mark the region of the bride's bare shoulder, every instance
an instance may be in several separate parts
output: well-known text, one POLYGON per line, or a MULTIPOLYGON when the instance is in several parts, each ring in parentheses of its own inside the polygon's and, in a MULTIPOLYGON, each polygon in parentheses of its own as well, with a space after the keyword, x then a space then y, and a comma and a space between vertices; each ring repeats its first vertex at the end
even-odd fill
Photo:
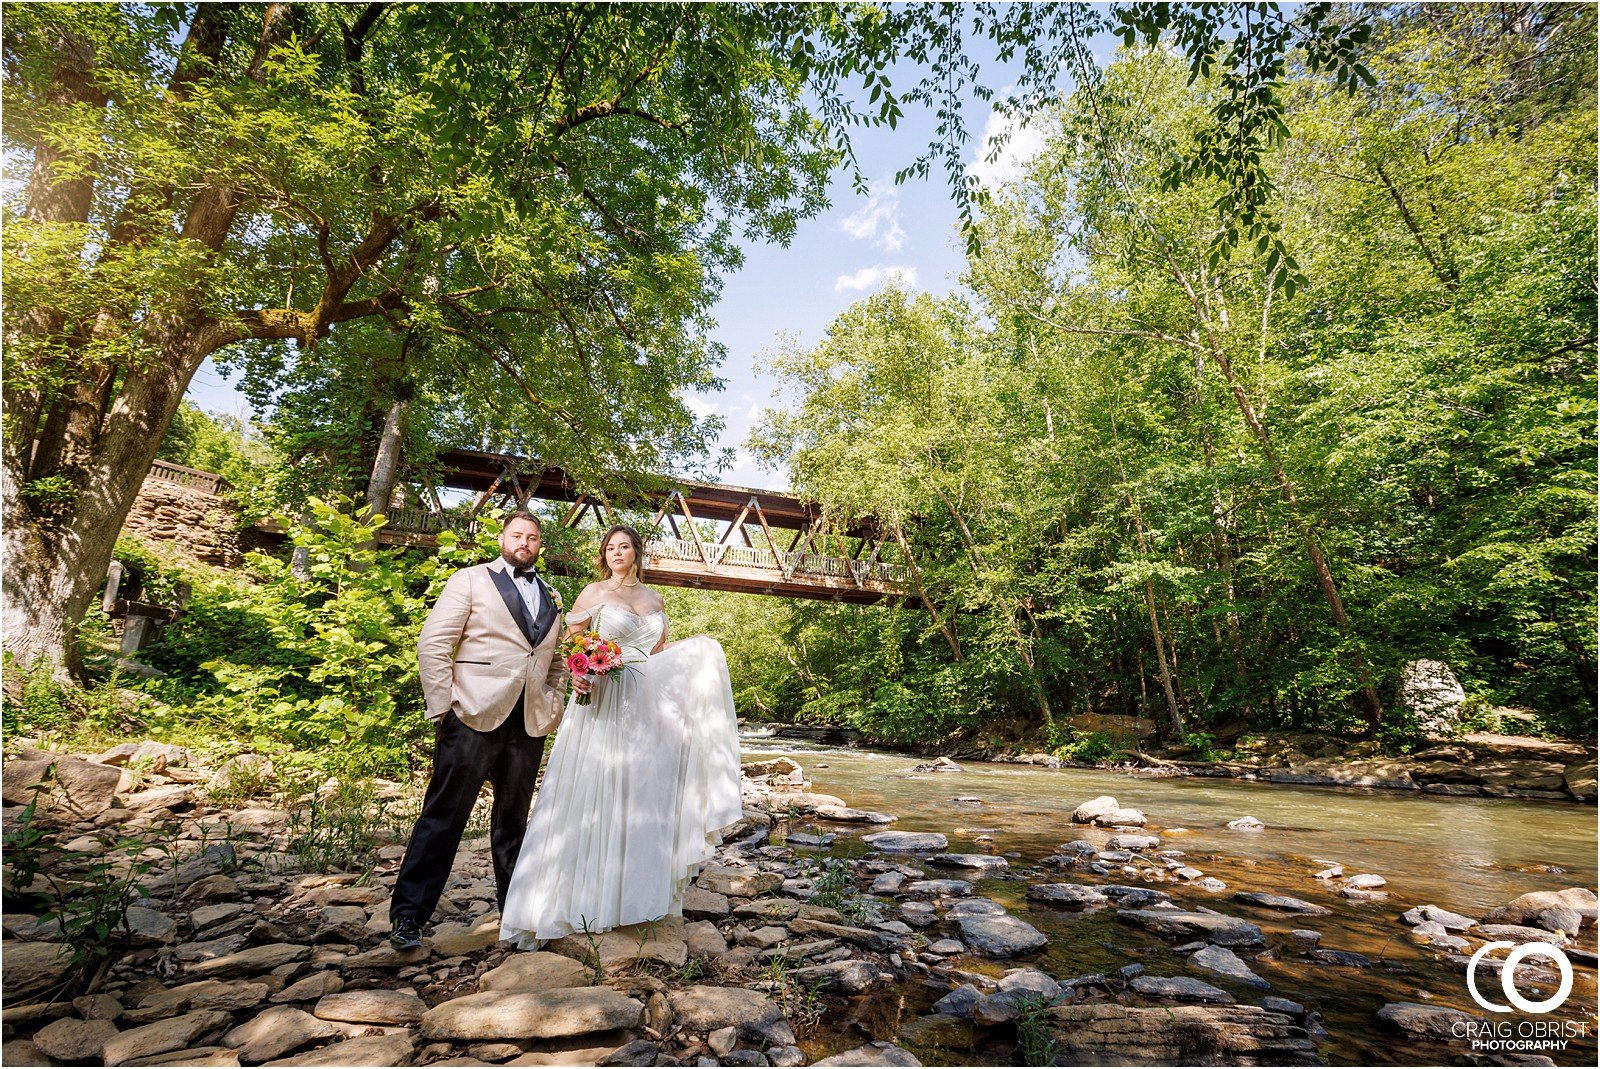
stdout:
POLYGON ((664 611, 665 607, 664 600, 658 591, 653 588, 647 587, 643 590, 647 594, 648 608, 646 611, 654 612, 659 611, 664 611))
POLYGON ((574 600, 573 605, 574 609, 589 607, 600 600, 601 583, 597 581, 586 585, 574 600))

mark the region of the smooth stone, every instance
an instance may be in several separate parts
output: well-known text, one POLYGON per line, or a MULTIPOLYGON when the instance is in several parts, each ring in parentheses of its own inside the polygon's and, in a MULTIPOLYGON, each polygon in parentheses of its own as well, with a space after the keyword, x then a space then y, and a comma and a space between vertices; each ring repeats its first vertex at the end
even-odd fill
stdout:
POLYGON ((290 1053, 313 1042, 343 1034, 331 1025, 303 1011, 286 1006, 273 1006, 229 1031, 223 1038, 223 1044, 236 1050, 242 1061, 259 1062, 268 1061, 290 1053))
POLYGON ((961 766, 948 757, 942 756, 928 762, 920 763, 912 768, 912 773, 955 773, 963 771, 961 766))
POLYGON ((1236 1001, 1232 995, 1214 986, 1189 977, 1158 977, 1145 975, 1134 978, 1130 985, 1134 991, 1146 997, 1215 1004, 1230 1004, 1236 1001))
POLYGON ((924 851, 945 851, 948 847, 948 840, 943 834, 931 832, 884 831, 863 835, 861 840, 874 850, 885 852, 910 853, 924 851))
POLYGON ((875 878, 869 889, 869 893, 876 895, 889 895, 898 892, 907 879, 905 874, 898 872, 887 872, 879 875, 875 878))
POLYGON ((684 917, 705 919, 727 917, 730 911, 730 904, 727 896, 707 889, 696 884, 692 884, 686 889, 683 902, 684 917))
POLYGON ((1008 912, 1001 903, 988 898, 965 898, 952 903, 946 913, 946 920, 953 920, 966 916, 1002 916, 1008 912))
POLYGON ((1179 911, 1121 909, 1116 916, 1120 922, 1130 924, 1169 938, 1200 939, 1222 946, 1258 945, 1264 942, 1262 931, 1258 926, 1243 920, 1219 914, 1179 911))
POLYGON ((1111 850, 1141 852, 1153 849, 1160 845, 1161 839, 1156 836, 1129 834, 1113 835, 1106 844, 1111 850))
POLYGON ((898 818, 888 814, 861 810, 843 806, 820 805, 814 811, 817 817, 835 822, 856 823, 885 824, 896 822, 898 818))
POLYGON ((913 1067, 923 1065, 912 1053, 886 1041, 875 1041, 847 1051, 810 1063, 816 1067, 836 1066, 892 1066, 913 1067))
POLYGON ((709 921, 696 921, 684 924, 683 937, 689 958, 714 958, 728 952, 728 945, 724 937, 714 924, 709 921))
POLYGON ((605 987, 583 987, 538 992, 490 991, 464 996, 437 1005, 422 1016, 420 1031, 424 1039, 456 1041, 553 1039, 638 1027, 643 1011, 643 1003, 605 987))
POLYGON ((1595 925, 1597 916, 1597 897, 1594 890, 1584 887, 1574 887, 1556 891, 1536 891, 1523 894, 1505 905, 1490 911, 1482 920, 1487 923, 1531 926, 1544 911, 1557 907, 1571 909, 1579 913, 1586 925, 1595 925))
POLYGON ((60 943, 24 942, 8 942, 4 951, 4 968, 0 972, 0 982, 6 1001, 11 1002, 52 988, 60 984, 71 968, 70 950, 60 943))
POLYGON ((482 975, 477 982, 479 991, 538 991, 589 986, 591 970, 581 962, 562 955, 541 951, 510 954, 502 964, 482 975))
POLYGON ((973 984, 963 984, 945 995, 933 1004, 931 1011, 935 1014, 939 1014, 962 1018, 970 1018, 973 1012, 973 1008, 983 995, 973 984))
POLYGON ((998 916, 977 916, 969 915, 958 918, 957 923, 961 939, 972 952, 991 957, 1007 957, 1042 949, 1047 943, 1046 937, 1034 927, 1017 918, 1006 915, 998 916))
POLYGON ((138 1012, 149 1011, 166 1016, 193 1010, 239 1010, 254 1007, 267 998, 269 991, 267 984, 242 980, 231 981, 206 980, 189 983, 149 994, 140 1002, 138 1012))
POLYGON ((385 1025, 406 1025, 418 1022, 429 1007, 415 995, 400 991, 380 989, 365 989, 329 994, 320 999, 312 1010, 311 1014, 320 1020, 385 1025))
POLYGON ((1446 1041, 1456 1038, 1455 1032, 1462 1023, 1480 1019, 1463 1011, 1447 1007, 1405 1002, 1386 1004, 1376 1012, 1376 1019, 1388 1028, 1411 1036, 1446 1041))
POLYGON ((1304 949, 1314 948, 1320 942, 1321 933, 1315 930, 1297 929, 1289 933, 1291 939, 1299 946, 1304 949))
POLYGON ((1427 923, 1435 923, 1447 930, 1456 931, 1463 931, 1476 926, 1478 922, 1472 918, 1429 904, 1411 908, 1401 915, 1400 920, 1408 925, 1417 926, 1427 923))
POLYGON ((765 1041, 774 1045, 787 1046, 795 1043, 793 1032, 780 1007, 763 994, 745 989, 695 986, 683 990, 670 992, 668 998, 676 1022, 688 1031, 708 1032, 721 1027, 735 1026, 745 1038, 755 1042, 765 1041))
POLYGON ((821 982, 825 989, 835 989, 850 995, 861 994, 880 981, 881 975, 879 968, 870 962, 859 960, 841 960, 820 965, 791 969, 786 973, 789 977, 809 988, 821 982))
POLYGON ((930 880, 915 880, 903 885, 901 893, 909 895, 965 896, 971 893, 972 885, 969 881, 952 879, 934 879, 930 880))
POLYGON ((1099 887, 1098 890, 1107 897, 1115 901, 1119 907, 1134 909, 1138 909, 1170 902, 1170 896, 1167 892, 1147 887, 1113 884, 1099 887))
POLYGON ((1209 945, 1193 954, 1188 959, 1191 965, 1204 970, 1250 986, 1265 989, 1270 988, 1270 984, 1250 969, 1248 965, 1232 951, 1224 947, 1209 945))
POLYGON ((1355 952, 1343 951, 1331 949, 1314 949, 1307 952, 1307 957, 1322 964, 1353 968, 1370 968, 1372 964, 1371 960, 1364 955, 1355 952))
POLYGON ((937 922, 938 918, 937 910, 930 904, 923 902, 903 902, 899 909, 900 915, 906 923, 914 927, 927 927, 937 922))
POLYGON ((1269 1012, 1282 1014, 1295 1019, 1300 1019, 1304 1017, 1306 1012, 1305 1007, 1300 1003, 1285 998, 1274 996, 1262 997, 1259 1003, 1260 1007, 1269 1012))
POLYGON ((1380 875, 1367 873, 1346 878, 1343 885, 1346 888, 1362 890, 1371 890, 1386 886, 1387 880, 1380 875))
POLYGON ((986 854, 963 854, 941 853, 928 858, 929 863, 952 867, 977 869, 984 873, 1007 870, 1010 864, 1005 858, 986 854))
POLYGON ((187 970, 191 975, 214 978, 266 972, 281 965, 305 960, 311 954, 308 946, 284 943, 274 943, 242 950, 205 961, 201 961, 190 965, 187 970))
POLYGON ((359 1037, 336 1043, 294 1056, 265 1063, 264 1069, 294 1066, 343 1066, 388 1067, 402 1066, 410 1063, 414 1045, 413 1039, 406 1032, 378 1036, 359 1037))
POLYGON ((1304 914, 1326 914, 1332 912, 1328 908, 1291 896, 1254 892, 1237 892, 1232 896, 1235 901, 1250 905, 1281 912, 1304 914))
POLYGON ((187 1048, 199 1037, 228 1025, 232 1021, 229 1013, 216 1010, 203 1010, 192 1012, 121 1032, 107 1040, 101 1052, 102 1061, 109 1066, 119 1066, 134 1060, 187 1048))
POLYGON ((756 897, 779 889, 783 881, 782 877, 776 873, 718 866, 709 866, 701 872, 696 881, 700 887, 724 896, 739 897, 756 897))
POLYGON ((965 945, 958 940, 947 938, 935 941, 929 944, 926 949, 928 953, 943 956, 957 955, 965 952, 965 945))
POLYGON ((1030 887, 1025 894, 1026 900, 1076 908, 1098 907, 1107 904, 1108 898, 1096 888, 1084 885, 1057 883, 1035 885, 1030 887))
POLYGON ((1029 968, 1009 970, 999 981, 998 987, 1001 992, 1023 995, 1030 995, 1044 998, 1051 1002, 1058 1001, 1062 996, 1060 984, 1041 970, 1029 968))
POLYGON ((1021 995, 1017 993, 1001 992, 983 996, 973 1007, 972 1012, 973 1021, 980 1026, 993 1027, 1015 1020, 1021 1013, 1021 995))
POLYGON ((1195 886, 1212 893, 1219 893, 1226 890, 1227 886, 1225 882, 1217 878, 1208 876, 1195 882, 1195 886))
POLYGON ((1517 943, 1548 942, 1558 946, 1563 946, 1569 941, 1563 934, 1542 929, 1518 925, 1490 923, 1479 925, 1475 934, 1485 939, 1510 941, 1517 943))
POLYGON ((501 925, 498 913, 492 913, 473 922, 437 925, 432 934, 425 942, 439 957, 451 957, 475 953, 495 946, 500 940, 501 925))
POLYGON ((33 1036, 33 1042, 50 1058, 70 1063, 80 1063, 96 1061, 107 1041, 120 1031, 110 1020, 82 1020, 74 1018, 62 1018, 48 1024, 33 1036))
POLYGON ((343 989, 343 980, 334 970, 321 970, 299 980, 280 991, 271 995, 269 1001, 273 1003, 284 1003, 319 999, 326 995, 337 993, 343 989))

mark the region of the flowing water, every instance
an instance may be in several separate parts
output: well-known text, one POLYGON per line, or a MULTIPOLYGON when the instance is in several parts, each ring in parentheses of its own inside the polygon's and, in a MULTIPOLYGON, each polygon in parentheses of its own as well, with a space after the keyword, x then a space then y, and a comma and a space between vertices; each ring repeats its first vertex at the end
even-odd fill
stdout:
MULTIPOLYGON (((1414 945, 1397 916, 1410 906, 1431 903, 1475 917, 1526 892, 1596 884, 1597 810, 1577 804, 1276 785, 1229 780, 1134 777, 1107 771, 964 762, 960 773, 911 773, 917 757, 749 735, 743 743, 749 760, 787 753, 802 765, 814 791, 835 795, 855 807, 894 814, 896 830, 943 832, 952 852, 997 853, 1010 857, 1013 872, 1030 867, 1080 833, 1069 817, 1081 802, 1105 793, 1144 813, 1163 847, 1185 850, 1184 862, 1226 882, 1229 890, 1216 895, 1174 883, 1161 884, 1184 907, 1204 906, 1253 921, 1265 931, 1272 956, 1249 962, 1272 988, 1261 993, 1188 968, 1160 939, 1116 922, 1114 910, 1075 914, 1023 901, 1029 882, 1136 882, 1076 873, 977 881, 973 894, 994 897, 1050 937, 1043 954, 1003 964, 967 957, 958 967, 996 975, 1017 964, 1035 965, 1061 980, 1141 962, 1152 975, 1197 976, 1253 1004, 1265 993, 1290 998, 1320 1011, 1329 1035, 1320 1050, 1330 1064, 1434 1064, 1452 1055, 1445 1047, 1425 1047, 1384 1032, 1373 1015, 1385 1002, 1425 1002, 1483 1014, 1467 994, 1464 974, 1437 952, 1414 945), (1312 874, 1331 864, 1343 865, 1345 874, 1376 873, 1388 880, 1384 902, 1352 902, 1312 874), (1317 964, 1304 958, 1286 935, 1298 927, 1318 930, 1323 948, 1359 952, 1376 963, 1366 970, 1317 964), (1331 915, 1283 916, 1232 902, 1230 894, 1242 890, 1292 895, 1331 908, 1331 915), (1229 831, 1225 823, 1249 814, 1266 824, 1261 832, 1229 831)), ((1559 1065, 1595 1065, 1596 986, 1593 966, 1575 963, 1576 982, 1569 1000, 1549 1017, 1586 1022, 1587 1039, 1549 1053, 1559 1065)), ((856 1024, 878 1038, 891 1038, 943 991, 914 985, 862 1009, 856 1024)), ((993 1053, 950 1050, 909 1042, 928 1064, 995 1064, 993 1053)), ((827 1049, 861 1042, 860 1036, 837 1035, 827 1049)), ((856 853, 861 847, 844 838, 834 852, 856 853)), ((1479 989, 1496 998, 1499 984, 1487 977, 1479 989)), ((928 866, 929 877, 967 874, 928 866)), ((1588 928, 1583 943, 1593 951, 1596 930, 1588 928)))

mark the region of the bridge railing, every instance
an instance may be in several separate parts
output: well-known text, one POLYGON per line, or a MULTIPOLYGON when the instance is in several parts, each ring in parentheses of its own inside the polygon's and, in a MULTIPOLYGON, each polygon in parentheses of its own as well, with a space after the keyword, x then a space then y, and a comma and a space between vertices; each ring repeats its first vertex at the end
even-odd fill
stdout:
POLYGON ((480 526, 476 519, 450 514, 443 514, 429 510, 410 508, 399 508, 388 511, 387 530, 408 534, 426 535, 435 534, 447 529, 454 531, 465 537, 475 537, 480 526))
MULTIPOLYGON (((825 556, 801 551, 778 554, 766 549, 708 543, 704 548, 706 557, 713 566, 745 567, 782 572, 786 565, 791 575, 820 576, 875 583, 898 584, 905 580, 904 568, 889 562, 852 561, 846 558, 825 556)), ((695 563, 702 562, 701 544, 682 539, 658 538, 650 541, 646 548, 646 555, 657 559, 695 563)))
POLYGON ((199 490, 217 496, 232 486, 221 474, 191 468, 161 460, 154 460, 148 476, 199 490))

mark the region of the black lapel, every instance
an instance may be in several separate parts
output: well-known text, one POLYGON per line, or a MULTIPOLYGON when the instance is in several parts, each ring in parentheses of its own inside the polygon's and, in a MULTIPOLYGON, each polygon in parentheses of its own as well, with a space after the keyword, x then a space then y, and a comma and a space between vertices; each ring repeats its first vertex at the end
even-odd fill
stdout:
POLYGON ((537 579, 542 596, 540 611, 528 637, 536 649, 544 639, 557 616, 553 594, 547 584, 541 579, 537 579))
POLYGON ((526 605, 515 586, 515 581, 506 571, 490 568, 489 573, 508 610, 512 615, 522 633, 532 646, 538 646, 533 637, 533 628, 526 605))

